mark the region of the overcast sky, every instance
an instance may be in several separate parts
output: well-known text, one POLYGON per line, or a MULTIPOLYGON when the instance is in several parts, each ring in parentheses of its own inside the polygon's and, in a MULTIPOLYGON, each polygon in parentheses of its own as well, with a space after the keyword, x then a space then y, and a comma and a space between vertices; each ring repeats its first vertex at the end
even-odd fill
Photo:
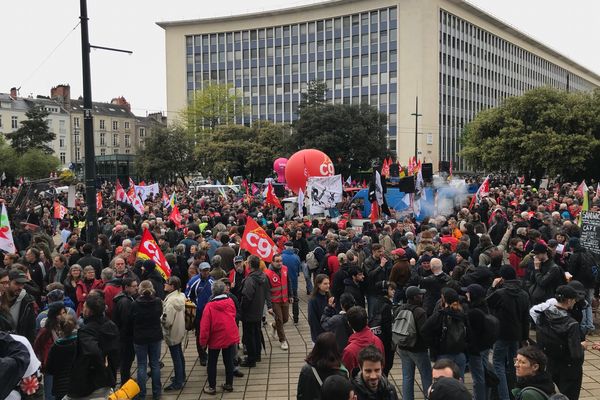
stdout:
MULTIPOLYGON (((312 0, 221 0, 217 1, 197 0, 88 0, 88 12, 90 19, 90 43, 97 45, 133 50, 133 55, 94 50, 91 55, 92 93, 95 101, 110 101, 112 97, 124 96, 132 105, 132 110, 136 115, 166 110, 166 86, 164 50, 164 31, 154 23, 159 21, 202 18, 251 12, 321 2, 312 0)), ((11 87, 20 87, 21 96, 49 95, 51 86, 69 82, 74 99, 82 94, 80 29, 74 29, 78 22, 79 2, 75 0, 46 1, 42 0, 0 1, 0 14, 2 18, 2 44, 0 62, 0 93, 8 93, 11 87)), ((600 0, 470 0, 471 3, 600 74, 600 0)))

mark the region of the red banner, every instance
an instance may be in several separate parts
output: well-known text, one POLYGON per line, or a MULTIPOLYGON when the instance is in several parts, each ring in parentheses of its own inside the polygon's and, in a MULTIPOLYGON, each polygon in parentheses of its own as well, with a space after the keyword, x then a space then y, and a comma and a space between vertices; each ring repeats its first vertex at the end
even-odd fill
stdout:
POLYGON ((149 259, 155 262, 157 271, 162 275, 165 280, 169 278, 171 274, 171 269, 164 256, 164 255, 156 243, 153 237, 147 229, 144 229, 137 255, 138 258, 145 260, 149 259))
POLYGON ((68 212, 67 208, 65 207, 57 201, 55 201, 54 204, 54 218, 57 219, 63 219, 64 217, 68 212))
POLYGON ((182 226, 181 221, 182 223, 182 217, 178 208, 178 206, 175 206, 169 216, 169 220, 172 221, 173 221, 177 228, 181 228, 182 226))
POLYGON ((272 261, 274 255, 279 252, 278 248, 273 241, 259 225, 252 218, 248 217, 244 233, 242 239, 240 247, 248 251, 252 254, 257 256, 263 260, 268 262, 272 261))
POLYGON ((96 205, 97 211, 98 211, 102 210, 103 206, 103 203, 102 192, 98 192, 97 195, 96 201, 96 205))

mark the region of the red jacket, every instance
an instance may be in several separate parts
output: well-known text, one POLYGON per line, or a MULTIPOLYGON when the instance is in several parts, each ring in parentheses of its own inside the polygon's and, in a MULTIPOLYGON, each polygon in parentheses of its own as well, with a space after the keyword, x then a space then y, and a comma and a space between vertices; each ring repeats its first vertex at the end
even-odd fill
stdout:
POLYGON ((78 304, 77 307, 77 316, 80 316, 83 309, 83 305, 87 296, 90 290, 97 289, 103 290, 103 284, 102 280, 94 279, 94 280, 89 291, 83 280, 78 281, 76 289, 76 296, 78 304))
POLYGON ((122 286, 111 283, 104 286, 103 290, 105 299, 106 309, 106 314, 107 318, 112 319, 112 312, 114 304, 113 300, 116 295, 122 292, 122 286))
POLYGON ((457 238, 451 235, 445 235, 440 237, 440 242, 443 243, 450 243, 452 252, 455 252, 459 241, 457 238))
POLYGON ((288 284, 289 282, 287 266, 282 265, 279 274, 273 270, 269 268, 264 271, 268 279, 270 284, 271 298, 272 303, 285 303, 289 301, 289 289, 288 284))
POLYGON ((210 349, 223 349, 235 344, 239 343, 240 340, 238 327, 236 323, 236 308, 233 300, 225 295, 219 295, 207 303, 203 311, 200 323, 199 344, 203 347, 207 347, 210 349))
POLYGON ((45 328, 41 328, 33 344, 33 348, 36 355, 42 364, 42 370, 45 370, 47 359, 50 349, 54 343, 54 338, 51 331, 45 328))
POLYGON ((374 335, 367 325, 363 330, 354 333, 349 337, 347 346, 343 349, 342 361, 347 370, 352 374, 352 371, 356 368, 360 368, 358 360, 358 355, 360 351, 369 345, 372 344, 380 350, 383 356, 385 352, 382 342, 378 337, 374 335))

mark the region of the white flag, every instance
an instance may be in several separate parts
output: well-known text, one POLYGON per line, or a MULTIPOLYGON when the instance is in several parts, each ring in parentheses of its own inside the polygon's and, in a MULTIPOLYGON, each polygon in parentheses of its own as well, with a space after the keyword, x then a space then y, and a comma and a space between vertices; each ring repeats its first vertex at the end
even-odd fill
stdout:
POLYGON ((142 202, 146 201, 146 200, 149 196, 151 194, 155 196, 159 194, 159 187, 158 183, 153 183, 155 184, 143 186, 135 185, 134 184, 134 189, 137 196, 141 198, 142 202))
POLYGON ((342 180, 340 175, 333 175, 335 176, 319 177, 309 177, 307 183, 307 190, 305 196, 309 199, 310 205, 310 214, 317 214, 322 213, 327 209, 335 207, 337 203, 342 202, 342 180))
POLYGON ((5 204, 2 204, 2 208, 0 216, 0 249, 5 251, 9 253, 16 253, 16 249, 13 238, 9 220, 5 204))
POLYGON ((304 192, 300 189, 297 197, 298 209, 298 214, 300 218, 303 218, 304 214, 303 216, 304 198, 305 200, 304 192))
POLYGON ((347 185, 351 185, 352 183, 351 175, 347 178, 346 183, 347 185))
POLYGON ((5 172, 3 172, 0 178, 0 182, 5 180, 6 178, 5 172))

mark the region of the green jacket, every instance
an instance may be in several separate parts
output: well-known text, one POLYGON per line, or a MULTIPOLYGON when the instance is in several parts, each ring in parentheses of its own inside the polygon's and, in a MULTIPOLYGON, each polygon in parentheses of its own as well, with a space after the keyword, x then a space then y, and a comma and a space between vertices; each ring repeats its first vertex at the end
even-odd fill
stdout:
POLYGON ((512 389, 513 396, 517 400, 548 400, 549 396, 539 389, 530 386, 521 389, 519 388, 512 389))

